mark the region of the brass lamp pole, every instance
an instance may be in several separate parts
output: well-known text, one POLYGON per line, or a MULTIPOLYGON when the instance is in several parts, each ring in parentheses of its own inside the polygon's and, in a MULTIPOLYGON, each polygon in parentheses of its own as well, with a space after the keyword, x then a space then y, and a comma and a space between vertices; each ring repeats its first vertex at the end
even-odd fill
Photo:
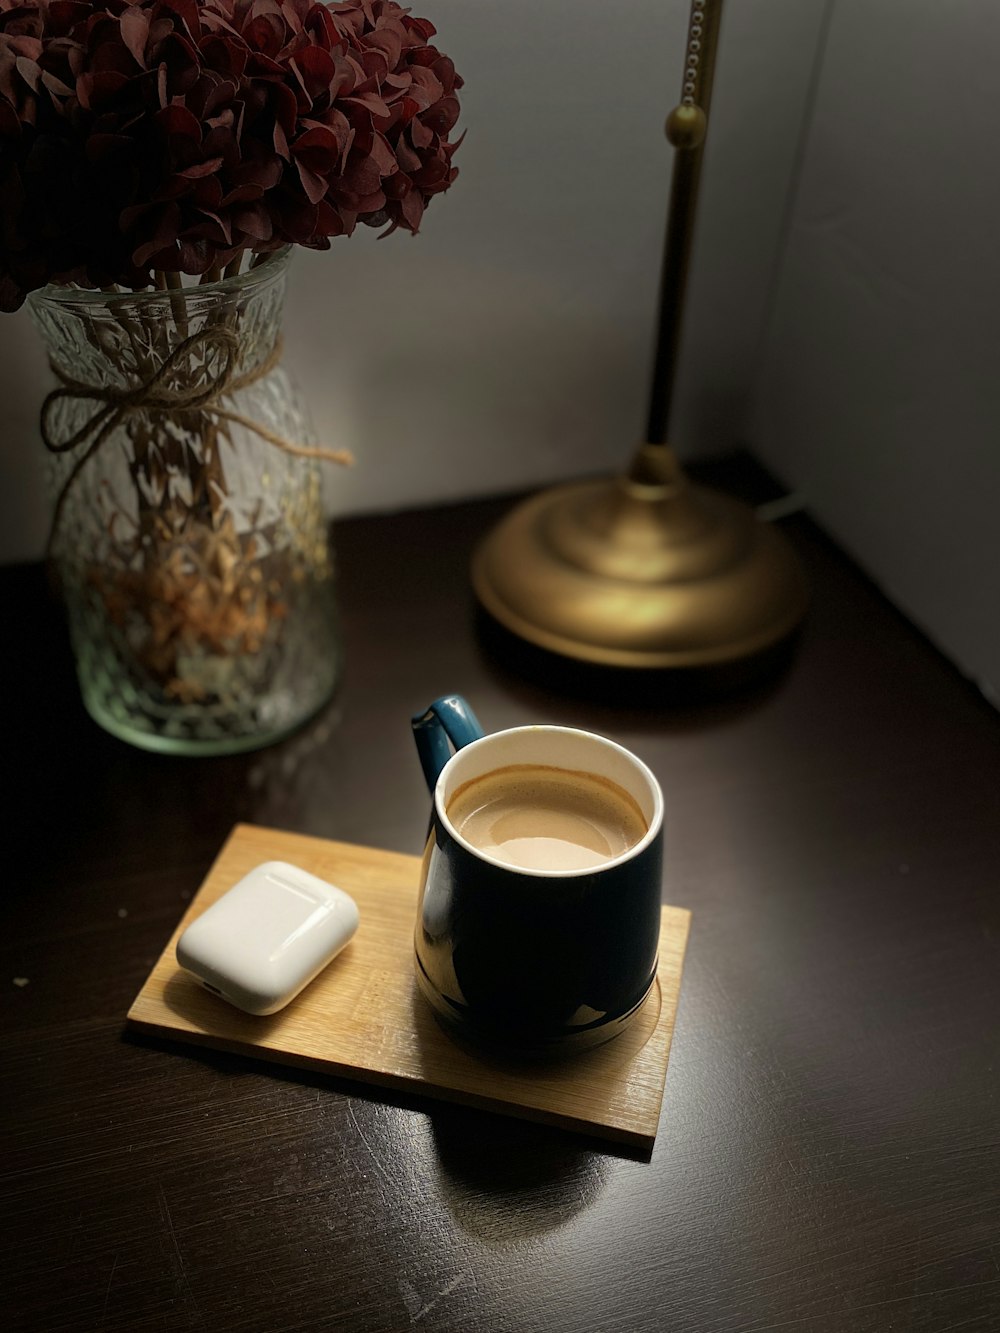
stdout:
POLYGON ((646 437, 624 477, 558 486, 520 504, 490 533, 475 553, 472 568, 473 589, 485 610, 504 627, 533 645, 588 663, 637 668, 691 668, 727 664, 769 649, 790 633, 804 614, 808 595, 798 561, 784 539, 739 502, 689 482, 666 440, 681 339, 682 318, 723 0, 692 0, 681 103, 667 117, 666 134, 675 151, 661 284, 658 334, 646 437))

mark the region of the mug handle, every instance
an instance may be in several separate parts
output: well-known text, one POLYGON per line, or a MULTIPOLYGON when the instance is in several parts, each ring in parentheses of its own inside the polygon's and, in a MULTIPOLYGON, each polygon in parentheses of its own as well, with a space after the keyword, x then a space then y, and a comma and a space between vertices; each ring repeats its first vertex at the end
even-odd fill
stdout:
POLYGON ((485 735, 483 729, 468 703, 460 695, 449 695, 437 699, 426 710, 412 717, 412 727, 420 761, 428 788, 433 793, 440 772, 451 757, 453 750, 457 750, 485 735))

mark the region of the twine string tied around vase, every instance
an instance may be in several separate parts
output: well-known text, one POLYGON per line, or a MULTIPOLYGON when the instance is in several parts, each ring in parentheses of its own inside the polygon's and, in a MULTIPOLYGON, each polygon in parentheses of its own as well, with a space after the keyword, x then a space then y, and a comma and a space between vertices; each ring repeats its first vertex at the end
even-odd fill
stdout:
POLYGON ((50 366, 61 384, 46 395, 40 412, 40 431, 44 445, 52 454, 64 454, 86 443, 86 449, 76 461, 57 497, 46 549, 52 549, 65 501, 79 474, 117 428, 133 413, 162 414, 178 417, 204 411, 220 419, 241 425, 289 455, 346 465, 354 461, 348 450, 335 451, 292 441, 245 415, 223 405, 221 400, 262 379, 280 363, 283 343, 279 336, 267 357, 249 370, 237 374, 240 343, 234 332, 223 328, 205 328, 182 340, 147 379, 132 387, 95 386, 76 380, 51 360, 50 366), (62 400, 67 398, 98 403, 92 415, 66 441, 55 440, 50 423, 51 412, 62 400), (206 357, 198 373, 182 376, 179 384, 170 383, 179 366, 191 371, 193 354, 203 348, 206 357), (214 373, 208 368, 211 352, 218 354, 219 366, 214 373))

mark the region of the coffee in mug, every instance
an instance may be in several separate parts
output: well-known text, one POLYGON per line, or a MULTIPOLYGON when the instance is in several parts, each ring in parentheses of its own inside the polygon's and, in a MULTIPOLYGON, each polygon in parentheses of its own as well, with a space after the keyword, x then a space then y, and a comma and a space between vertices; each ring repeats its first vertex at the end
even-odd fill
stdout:
POLYGON ((448 817, 459 834, 481 853, 518 868, 539 871, 579 871, 603 865, 626 852, 646 835, 648 825, 637 802, 617 783, 593 773, 534 764, 507 765, 461 785, 446 806, 448 817))
POLYGON ((660 929, 664 798, 655 777, 640 759, 610 739, 572 728, 534 724, 485 735, 464 698, 446 695, 412 719, 417 748, 434 804, 422 866, 414 939, 416 985, 444 1026, 469 1041, 530 1056, 568 1054, 614 1037, 631 1022, 654 987, 660 929))

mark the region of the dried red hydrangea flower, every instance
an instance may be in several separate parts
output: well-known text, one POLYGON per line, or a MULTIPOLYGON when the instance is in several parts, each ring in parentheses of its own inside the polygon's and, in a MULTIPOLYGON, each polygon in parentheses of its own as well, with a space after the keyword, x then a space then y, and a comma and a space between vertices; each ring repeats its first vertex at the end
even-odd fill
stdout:
POLYGON ((261 254, 291 243, 320 249, 361 223, 417 231, 428 200, 447 189, 458 173, 452 162, 461 81, 450 59, 430 43, 436 29, 390 0, 351 0, 326 4, 292 0, 0 0, 0 309, 15 309, 30 291, 48 282, 145 287, 155 270, 201 275, 247 251, 261 254))

